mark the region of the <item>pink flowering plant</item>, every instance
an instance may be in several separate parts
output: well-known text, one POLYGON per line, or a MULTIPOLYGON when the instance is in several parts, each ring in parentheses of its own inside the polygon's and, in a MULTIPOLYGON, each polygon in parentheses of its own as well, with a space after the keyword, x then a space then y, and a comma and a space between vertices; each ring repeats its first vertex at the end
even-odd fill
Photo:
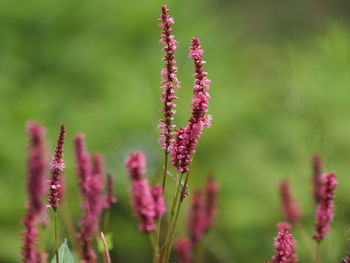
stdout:
MULTIPOLYGON (((210 127, 212 117, 208 113, 210 81, 205 68, 204 52, 198 37, 192 39, 189 46, 189 58, 193 63, 193 78, 192 99, 186 125, 176 126, 175 122, 176 92, 180 85, 177 75, 175 52, 178 43, 173 33, 174 19, 169 15, 170 11, 164 4, 161 8, 159 23, 162 44, 164 67, 161 71, 161 118, 158 125, 160 136, 160 151, 164 156, 160 176, 149 178, 147 174, 147 157, 140 151, 132 151, 125 155, 124 166, 128 176, 130 205, 140 234, 149 236, 153 252, 153 263, 164 263, 176 261, 186 263, 203 261, 203 242, 206 236, 215 225, 218 214, 218 205, 219 185, 213 175, 208 176, 203 185, 189 190, 189 176, 199 176, 192 172, 191 167, 198 144, 205 129, 210 127), (177 228, 180 212, 187 209, 186 218, 182 225, 186 226, 179 236, 177 228)), ((24 229, 22 233, 22 261, 26 263, 45 263, 50 256, 55 263, 74 263, 74 256, 69 252, 66 241, 59 249, 60 237, 57 218, 60 212, 67 214, 64 208, 65 197, 64 148, 66 136, 65 126, 61 125, 52 160, 47 162, 48 144, 45 138, 46 131, 44 127, 34 122, 29 122, 26 127, 29 138, 27 164, 27 195, 24 218, 22 222, 24 229), (53 214, 53 242, 54 250, 51 254, 38 245, 42 229, 49 226, 50 210, 53 214), (47 206, 43 200, 44 195, 48 195, 47 206)), ((110 210, 118 201, 115 195, 114 176, 106 171, 103 154, 91 153, 88 149, 85 135, 80 133, 67 140, 68 144, 72 141, 75 156, 74 165, 80 199, 80 217, 73 225, 69 220, 63 219, 72 243, 75 259, 82 263, 112 262, 109 252, 112 247, 107 238, 111 235, 109 226, 110 210), (99 249, 97 244, 102 244, 103 249, 99 249)), ((298 231, 310 251, 310 262, 321 263, 321 244, 331 229, 334 212, 335 191, 338 183, 335 172, 323 173, 321 158, 314 154, 311 159, 312 167, 312 197, 315 203, 315 214, 314 235, 307 232, 302 224, 302 215, 300 206, 288 180, 281 181, 279 185, 283 222, 277 225, 278 233, 274 240, 274 252, 271 263, 298 263, 297 241, 294 237, 294 231, 298 231)), ((350 263, 350 251, 347 256, 339 262, 350 263)))

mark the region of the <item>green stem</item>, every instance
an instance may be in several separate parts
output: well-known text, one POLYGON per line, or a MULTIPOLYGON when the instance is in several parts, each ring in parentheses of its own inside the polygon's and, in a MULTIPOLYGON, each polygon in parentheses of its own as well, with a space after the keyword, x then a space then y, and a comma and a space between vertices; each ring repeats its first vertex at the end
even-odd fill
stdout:
POLYGON ((169 153, 165 151, 164 165, 163 178, 162 186, 163 188, 163 193, 165 193, 166 180, 167 176, 168 159, 169 153))
POLYGON ((54 211, 54 235, 55 249, 56 259, 56 263, 59 263, 59 259, 58 246, 57 228, 57 211, 54 211))
POLYGON ((158 253, 158 247, 156 243, 156 237, 154 232, 150 232, 152 233, 149 233, 150 238, 154 253, 153 258, 153 263, 156 263, 157 261, 158 255, 157 257, 158 253))
POLYGON ((185 184, 183 187, 181 192, 181 196, 180 193, 181 185, 184 173, 181 173, 180 178, 178 182, 177 189, 172 208, 171 215, 171 220, 167 235, 167 238, 165 244, 165 260, 167 260, 163 263, 167 262, 170 256, 171 249, 173 241, 173 237, 178 217, 180 209, 182 202, 183 199, 181 197, 182 193, 184 190, 185 184), (176 209, 176 205, 177 205, 177 209, 176 209), (175 208, 176 210, 176 214, 175 212, 175 208), (174 216, 174 214, 175 215, 175 219, 174 216))

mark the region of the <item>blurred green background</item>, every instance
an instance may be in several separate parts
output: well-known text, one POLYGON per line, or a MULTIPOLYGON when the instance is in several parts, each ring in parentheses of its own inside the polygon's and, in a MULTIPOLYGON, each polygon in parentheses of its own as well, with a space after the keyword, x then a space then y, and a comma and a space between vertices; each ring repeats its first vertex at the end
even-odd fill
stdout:
MULTIPOLYGON (((350 144, 350 57, 349 0, 263 1, 194 0, 189 1, 167 1, 175 21, 174 33, 179 43, 176 55, 182 87, 178 92, 179 98, 176 119, 178 125, 185 125, 189 112, 192 84, 192 63, 187 57, 190 40, 194 36, 200 37, 205 50, 206 68, 212 81, 210 111, 214 118, 212 127, 203 133, 192 169, 190 188, 202 184, 209 172, 214 172, 221 186, 218 224, 204 241, 207 262, 262 262, 270 259, 273 254, 273 238, 276 234, 276 222, 283 220, 280 210, 277 183, 286 177, 291 181, 294 194, 301 203, 303 214, 302 222, 307 232, 312 233, 314 208, 310 192, 310 154, 316 151, 325 159, 325 170, 337 170, 339 184, 336 201, 336 214, 331 230, 322 247, 324 262, 338 262, 346 252, 348 246, 346 229, 350 226, 349 172, 350 144)), ((163 155, 157 142, 158 134, 156 127, 160 115, 159 86, 162 53, 159 41, 160 30, 156 27, 162 1, 155 0, 113 1, 73 1, 69 0, 53 1, 42 0, 20 1, 0 1, 0 141, 0 262, 20 262, 20 234, 25 201, 26 155, 27 138, 24 127, 27 120, 33 119, 47 126, 47 137, 51 142, 55 141, 60 123, 66 124, 68 138, 65 150, 68 209, 74 222, 79 216, 79 198, 72 154, 72 136, 80 131, 86 133, 89 150, 103 152, 108 169, 114 175, 119 203, 113 207, 111 219, 114 245, 113 262, 150 262, 151 250, 148 237, 137 232, 136 219, 131 216, 129 181, 123 167, 123 159, 131 149, 140 149, 148 155, 148 175, 152 180, 160 170, 163 155)), ((296 232, 300 262, 311 262, 306 245, 296 232)), ((50 227, 46 232, 46 248, 51 248, 50 227)), ((180 220, 186 222, 185 209, 180 220)), ((179 226, 179 233, 184 233, 184 227, 179 226)))

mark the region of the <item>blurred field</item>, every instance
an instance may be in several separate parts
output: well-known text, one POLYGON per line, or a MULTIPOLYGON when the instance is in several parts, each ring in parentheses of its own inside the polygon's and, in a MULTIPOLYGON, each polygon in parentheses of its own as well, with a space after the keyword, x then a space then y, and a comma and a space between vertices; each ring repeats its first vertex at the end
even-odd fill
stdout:
MULTIPOLYGON (((294 193, 301 202, 304 216, 302 221, 308 232, 312 232, 314 209, 310 193, 310 154, 317 151, 325 160, 325 169, 337 171, 339 183, 336 202, 336 214, 332 229, 323 246, 324 262, 338 262, 345 253, 348 246, 346 229, 350 227, 350 164, 350 91, 350 56, 349 3, 345 1, 295 1, 288 3, 276 1, 192 1, 167 1, 176 22, 174 32, 179 42, 177 59, 182 87, 179 93, 176 122, 181 126, 188 118, 192 86, 192 63, 187 57, 189 42, 193 36, 201 37, 207 63, 206 69, 212 82, 210 109, 214 119, 212 128, 207 130, 201 140, 193 167, 191 188, 203 182, 209 172, 214 172, 221 186, 219 221, 205 241, 208 251, 208 262, 262 262, 271 258, 276 230, 275 224, 282 219, 277 190, 278 181, 286 177, 291 180, 294 193)), ((158 43, 159 30, 156 26, 162 1, 53 1, 36 0, 32 1, 0 1, 0 140, 0 262, 12 263, 20 260, 20 222, 24 211, 26 169, 25 164, 27 139, 24 128, 27 119, 37 120, 48 127, 48 138, 53 142, 57 135, 59 124, 64 123, 67 128, 66 161, 67 201, 74 222, 80 214, 72 153, 72 136, 80 131, 86 133, 90 150, 102 152, 106 158, 108 169, 115 177, 119 202, 112 210, 112 227, 114 243, 113 262, 145 262, 151 251, 148 238, 137 233, 135 219, 131 217, 128 179, 123 168, 123 159, 131 149, 142 149, 148 156, 148 176, 154 176, 161 168, 162 154, 157 143, 158 133, 156 126, 160 116, 159 85, 162 51, 158 43)), ((300 262, 311 262, 305 246, 297 234, 300 262)), ((47 237, 47 246, 51 247, 51 238, 47 237)))

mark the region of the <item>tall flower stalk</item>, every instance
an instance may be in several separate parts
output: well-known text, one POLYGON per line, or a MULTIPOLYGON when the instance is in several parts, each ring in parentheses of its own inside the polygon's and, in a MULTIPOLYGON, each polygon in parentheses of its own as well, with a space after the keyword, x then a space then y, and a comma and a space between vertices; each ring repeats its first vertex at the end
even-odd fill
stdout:
POLYGON ((61 125, 60 130, 59 136, 57 141, 55 153, 54 158, 50 165, 51 176, 49 182, 49 192, 48 196, 49 196, 48 202, 50 207, 54 210, 54 237, 55 245, 56 263, 59 263, 58 245, 57 228, 57 211, 59 203, 62 197, 62 177, 63 171, 65 167, 63 160, 63 149, 65 134, 65 130, 64 125, 61 125))
POLYGON ((45 129, 39 124, 30 121, 27 125, 27 132, 30 138, 28 147, 27 170, 27 187, 28 200, 26 206, 26 212, 22 223, 26 229, 21 233, 23 245, 22 248, 23 263, 35 263, 39 262, 40 252, 37 247, 37 240, 39 233, 37 229, 39 220, 44 218, 44 214, 45 208, 43 200, 43 196, 45 193, 46 187, 45 189, 46 181, 45 174, 47 166, 45 161, 44 146, 45 143, 43 138, 45 134, 45 129))
POLYGON ((76 169, 82 201, 82 217, 79 222, 80 232, 78 236, 81 246, 81 256, 84 263, 96 263, 96 254, 92 246, 93 239, 98 230, 98 223, 105 204, 105 200, 103 194, 103 186, 104 168, 102 155, 97 154, 93 154, 91 163, 90 157, 85 144, 85 137, 82 133, 74 137, 76 161, 77 167, 76 169))
POLYGON ((208 92, 210 85, 210 81, 207 77, 207 74, 202 67, 207 63, 203 59, 203 55, 204 51, 201 49, 200 40, 196 37, 192 39, 189 57, 194 61, 194 82, 192 104, 191 108, 192 114, 187 125, 177 130, 175 142, 172 147, 172 163, 180 174, 177 179, 176 183, 177 187, 176 193, 174 197, 171 211, 175 211, 171 215, 170 224, 165 243, 165 263, 170 255, 170 248, 172 247, 173 237, 179 212, 183 201, 187 194, 187 187, 190 169, 189 167, 192 161, 192 157, 196 151, 196 148, 204 127, 210 127, 211 115, 207 115, 208 101, 210 97, 208 92), (182 182, 183 177, 185 177, 184 182, 182 182))
POLYGON ((165 4, 161 8, 162 12, 159 19, 160 23, 157 25, 162 29, 160 43, 164 45, 162 49, 165 53, 163 60, 165 62, 165 66, 161 73, 161 90, 162 88, 161 100, 163 104, 161 111, 163 116, 158 127, 160 131, 160 136, 159 141, 165 153, 163 179, 162 186, 165 189, 168 161, 170 149, 173 142, 174 130, 175 126, 173 123, 176 105, 173 101, 177 99, 176 94, 176 89, 179 88, 179 82, 176 75, 177 71, 175 58, 174 54, 176 49, 177 42, 174 35, 172 35, 172 27, 174 24, 174 19, 168 15, 169 10, 165 4))

